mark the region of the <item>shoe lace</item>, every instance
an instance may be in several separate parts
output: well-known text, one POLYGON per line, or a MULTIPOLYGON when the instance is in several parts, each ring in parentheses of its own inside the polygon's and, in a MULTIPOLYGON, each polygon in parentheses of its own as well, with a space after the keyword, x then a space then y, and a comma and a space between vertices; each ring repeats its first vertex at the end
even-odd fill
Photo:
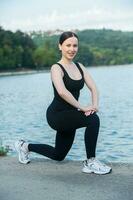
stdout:
POLYGON ((103 163, 99 161, 99 160, 95 158, 94 161, 95 162, 101 166, 103 166, 103 163))
POLYGON ((103 167, 103 164, 97 159, 93 157, 94 158, 90 158, 89 160, 86 161, 87 166, 89 163, 92 163, 98 167, 103 167))

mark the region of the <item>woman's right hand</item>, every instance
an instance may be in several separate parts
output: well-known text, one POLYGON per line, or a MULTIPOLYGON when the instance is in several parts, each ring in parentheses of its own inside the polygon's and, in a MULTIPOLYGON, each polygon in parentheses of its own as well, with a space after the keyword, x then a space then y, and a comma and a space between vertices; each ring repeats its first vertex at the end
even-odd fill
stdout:
POLYGON ((86 116, 89 116, 90 114, 94 114, 93 113, 98 111, 98 109, 91 105, 89 106, 85 106, 80 108, 81 112, 82 110, 86 116))

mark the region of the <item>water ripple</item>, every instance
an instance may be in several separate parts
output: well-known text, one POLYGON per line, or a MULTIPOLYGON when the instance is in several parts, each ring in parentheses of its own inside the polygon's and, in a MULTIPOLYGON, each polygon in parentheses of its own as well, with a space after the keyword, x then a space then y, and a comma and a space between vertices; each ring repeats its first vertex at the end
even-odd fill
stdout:
MULTIPOLYGON (((23 138, 33 143, 43 142, 52 145, 55 143, 55 134, 56 132, 49 127, 46 120, 46 110, 53 97, 53 91, 50 79, 50 73, 40 73, 42 74, 24 75, 20 76, 0 77, 0 137, 4 145, 10 145, 10 155, 14 155, 13 143, 17 139, 23 138)), ((89 70, 95 80, 96 83, 100 92, 100 110, 99 115, 101 120, 101 124, 97 147, 97 154, 100 159, 112 162, 133 162, 133 158, 132 154, 133 150, 133 101, 133 92, 131 84, 133 77, 133 66, 124 66, 118 67, 112 66, 114 67, 107 67, 89 68, 89 70)), ((84 139, 84 134, 85 128, 77 129, 77 132, 73 146, 68 155, 68 159, 77 160, 82 160, 86 158, 84 139)), ((90 97, 86 87, 81 93, 80 101, 85 104, 90 97)), ((36 156, 41 156, 39 155, 33 154, 36 156)))

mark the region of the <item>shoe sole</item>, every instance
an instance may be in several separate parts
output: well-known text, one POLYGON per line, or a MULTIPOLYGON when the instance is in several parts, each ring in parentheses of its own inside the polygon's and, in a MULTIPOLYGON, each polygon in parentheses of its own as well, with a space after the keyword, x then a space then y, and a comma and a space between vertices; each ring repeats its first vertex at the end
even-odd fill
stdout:
POLYGON ((111 170, 107 172, 103 172, 91 171, 86 170, 82 169, 82 172, 88 174, 95 173, 93 174, 104 175, 111 173, 112 169, 111 170))

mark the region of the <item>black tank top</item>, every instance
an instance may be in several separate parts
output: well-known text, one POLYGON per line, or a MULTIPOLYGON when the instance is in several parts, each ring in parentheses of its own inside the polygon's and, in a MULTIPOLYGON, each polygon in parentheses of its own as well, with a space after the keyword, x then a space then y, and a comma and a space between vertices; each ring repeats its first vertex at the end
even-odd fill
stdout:
MULTIPOLYGON (((74 96, 77 101, 78 99, 80 94, 80 90, 83 88, 84 84, 84 79, 83 72, 79 64, 77 63, 75 63, 79 70, 82 76, 82 78, 78 80, 75 80, 71 78, 70 77, 64 67, 59 63, 56 63, 60 66, 64 73, 63 79, 65 86, 70 93, 74 96)), ((50 106, 53 112, 54 111, 61 111, 65 110, 76 109, 75 107, 68 103, 62 98, 61 97, 58 93, 53 83, 52 83, 54 90, 54 98, 50 106)))

